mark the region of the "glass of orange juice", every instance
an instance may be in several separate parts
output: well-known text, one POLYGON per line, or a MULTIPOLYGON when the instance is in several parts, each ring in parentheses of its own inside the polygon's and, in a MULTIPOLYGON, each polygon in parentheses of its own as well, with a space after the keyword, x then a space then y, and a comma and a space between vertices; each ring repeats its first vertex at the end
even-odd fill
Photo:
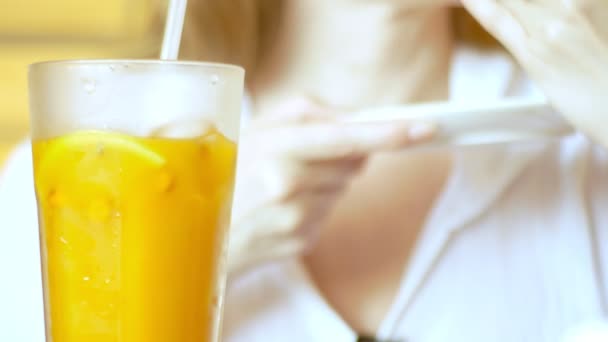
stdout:
POLYGON ((234 179, 244 74, 240 67, 219 64, 159 61, 91 61, 46 62, 32 65, 29 70, 30 102, 35 186, 38 204, 47 341, 60 342, 190 342, 213 342, 219 339, 225 271, 224 267, 234 179))

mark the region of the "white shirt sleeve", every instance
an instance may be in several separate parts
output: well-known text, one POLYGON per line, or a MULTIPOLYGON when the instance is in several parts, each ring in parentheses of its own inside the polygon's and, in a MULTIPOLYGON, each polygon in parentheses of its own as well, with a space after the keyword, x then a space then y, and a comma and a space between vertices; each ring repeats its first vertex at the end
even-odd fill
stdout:
POLYGON ((33 184, 33 176, 30 143, 23 143, 14 152, 9 159, 4 170, 0 170, 0 274, 0 286, 0 341, 44 341, 43 303, 40 267, 40 260, 36 205, 33 184))

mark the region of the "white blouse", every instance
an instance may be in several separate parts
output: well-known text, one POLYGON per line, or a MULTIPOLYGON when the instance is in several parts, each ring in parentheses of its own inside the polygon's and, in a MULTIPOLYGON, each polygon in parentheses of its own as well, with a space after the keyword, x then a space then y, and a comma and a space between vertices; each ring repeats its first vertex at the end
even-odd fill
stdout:
MULTIPOLYGON (((412 258, 407 266, 398 295, 378 333, 380 339, 414 342, 501 342, 608 341, 608 332, 602 321, 608 314, 607 290, 608 258, 608 155, 580 135, 552 143, 540 142, 503 146, 484 146, 458 149, 454 170, 426 223, 412 258)), ((294 259, 262 266, 234 280, 228 288, 224 326, 224 340, 230 342, 278 341, 303 342, 355 342, 356 335, 324 300, 299 261, 294 259)), ((40 281, 37 224, 29 146, 23 145, 14 153, 0 181, 0 341, 44 341, 44 334, 40 281)), ((512 61, 501 54, 485 54, 463 49, 455 55, 451 87, 454 101, 473 101, 510 95, 529 95, 535 92, 512 61)))
MULTIPOLYGON (((413 256, 406 267, 399 292, 376 337, 390 341, 427 342, 505 342, 608 341, 608 328, 601 322, 607 315, 606 289, 608 260, 608 155, 581 136, 574 136, 561 141, 461 148, 456 151, 456 166, 427 221, 413 256)), ((226 341, 355 342, 356 335, 326 302, 298 260, 287 260, 260 268, 232 282, 227 296, 224 334, 226 341)), ((499 54, 482 54, 464 49, 455 55, 451 87, 453 101, 471 101, 508 96, 529 96, 537 94, 511 59, 499 54)))

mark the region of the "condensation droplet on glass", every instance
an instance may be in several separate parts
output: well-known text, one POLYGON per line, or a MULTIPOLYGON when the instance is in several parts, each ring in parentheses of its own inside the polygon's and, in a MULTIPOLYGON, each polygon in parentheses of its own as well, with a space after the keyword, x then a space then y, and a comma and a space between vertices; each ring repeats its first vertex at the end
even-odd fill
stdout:
POLYGON ((98 143, 96 147, 96 151, 98 155, 102 156, 104 154, 105 148, 104 144, 100 143, 98 143))
POLYGON ((159 176, 157 183, 157 187, 159 191, 164 193, 167 192, 171 191, 174 185, 175 180, 173 176, 167 171, 162 171, 159 176))
POLYGON ((52 189, 49 193, 48 198, 49 203, 53 206, 56 207, 61 206, 65 204, 66 200, 62 194, 57 190, 56 189, 52 189))
POLYGON ((114 72, 115 70, 115 66, 113 65, 109 65, 108 67, 111 72, 114 72))
POLYGON ((105 284, 107 285, 111 283, 111 279, 110 278, 106 278, 104 281, 105 284))
POLYGON ((82 81, 84 85, 84 90, 89 94, 91 94, 95 92, 97 85, 95 80, 87 79, 83 79, 82 81))
POLYGON ((67 239, 64 239, 66 238, 62 236, 61 235, 59 239, 62 244, 67 245, 68 245, 68 243, 67 239))
POLYGON ((211 84, 213 85, 217 85, 219 81, 219 76, 217 75, 212 75, 211 78, 211 84))
MULTIPOLYGON (((112 212, 112 217, 117 220, 120 220, 121 217, 122 219, 122 215, 120 211, 118 210, 114 210, 113 214, 112 212)), ((120 222, 111 229, 117 234, 120 233, 120 222)))
POLYGON ((88 276, 84 276, 83 279, 83 281, 87 282, 90 281, 90 277, 88 276))
MULTIPOLYGON (((119 210, 115 210, 114 212, 113 210, 112 216, 115 218, 120 218, 122 216, 120 211, 119 210)), ((118 170, 121 172, 122 172, 122 169, 118 170)), ((118 228, 115 229, 118 230, 118 228)))

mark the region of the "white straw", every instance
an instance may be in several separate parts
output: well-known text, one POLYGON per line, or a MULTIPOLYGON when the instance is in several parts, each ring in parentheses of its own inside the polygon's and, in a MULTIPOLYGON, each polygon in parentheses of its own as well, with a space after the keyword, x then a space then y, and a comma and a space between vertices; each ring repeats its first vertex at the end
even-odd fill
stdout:
POLYGON ((187 0, 170 0, 167 16, 163 41, 161 55, 161 60, 175 60, 178 58, 181 39, 184 24, 187 5, 187 0))

